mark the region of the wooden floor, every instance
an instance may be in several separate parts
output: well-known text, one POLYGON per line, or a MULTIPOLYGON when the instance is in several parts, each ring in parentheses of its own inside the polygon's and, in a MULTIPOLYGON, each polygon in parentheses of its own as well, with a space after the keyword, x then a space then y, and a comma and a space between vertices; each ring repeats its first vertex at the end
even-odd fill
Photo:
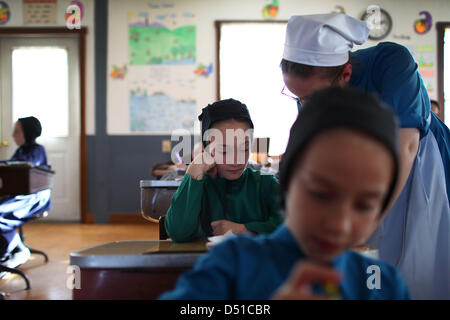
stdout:
POLYGON ((16 275, 7 274, 0 281, 0 292, 6 292, 10 293, 8 300, 72 300, 72 294, 66 285, 69 275, 67 271, 69 264, 69 254, 73 251, 108 242, 122 240, 158 240, 158 231, 157 224, 150 223, 142 225, 86 225, 72 224, 68 225, 58 224, 28 224, 24 225, 25 243, 30 247, 45 251, 49 257, 49 262, 45 264, 43 256, 33 254, 31 260, 19 267, 29 278, 31 285, 31 289, 27 291, 23 279, 16 275))

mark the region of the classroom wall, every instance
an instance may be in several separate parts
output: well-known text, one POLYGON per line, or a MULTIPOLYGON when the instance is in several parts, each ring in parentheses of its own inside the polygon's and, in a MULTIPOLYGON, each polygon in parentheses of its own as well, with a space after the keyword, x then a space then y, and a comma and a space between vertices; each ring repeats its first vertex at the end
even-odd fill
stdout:
MULTIPOLYGON (((195 104, 195 112, 199 113, 200 109, 216 98, 216 40, 214 20, 263 20, 262 8, 272 2, 268 0, 118 0, 81 0, 85 6, 85 17, 81 25, 88 27, 87 43, 86 100, 88 190, 88 212, 93 214, 96 223, 108 223, 110 214, 118 213, 127 214, 139 213, 139 179, 151 179, 150 170, 153 164, 170 160, 170 154, 161 152, 162 139, 171 139, 168 133, 144 132, 134 129, 131 121, 130 102, 130 93, 146 76, 138 72, 148 72, 145 68, 135 68, 130 64, 129 49, 131 16, 134 12, 134 18, 141 13, 147 13, 149 17, 191 14, 182 20, 175 18, 169 21, 195 25, 196 29, 196 60, 194 64, 172 68, 165 66, 152 69, 147 78, 174 80, 180 73, 193 85, 188 95, 195 104), (200 63, 213 66, 212 73, 207 77, 192 75, 200 63), (127 66, 128 72, 122 80, 114 73, 114 66, 120 68, 127 66)), ((360 18, 369 5, 375 4, 387 10, 393 19, 393 29, 385 41, 395 41, 407 46, 417 59, 423 61, 424 80, 428 87, 432 98, 436 98, 436 38, 435 23, 439 21, 450 21, 450 0, 396 0, 342 0, 338 2, 329 0, 279 0, 279 12, 274 20, 287 20, 291 15, 298 14, 329 13, 339 5, 345 9, 347 14, 360 18), (423 10, 429 11, 433 19, 433 26, 429 32, 423 35, 416 34, 413 29, 414 21, 421 18, 418 13, 423 10)), ((11 19, 6 26, 22 26, 21 0, 5 0, 10 6, 12 13, 11 19)), ((58 0, 58 25, 65 25, 63 12, 71 0, 58 0)), ((363 46, 373 46, 375 42, 369 41, 363 46)))
MULTIPOLYGON (((137 134, 130 127, 129 90, 137 87, 132 83, 141 78, 139 72, 149 77, 159 77, 163 79, 183 80, 181 74, 186 73, 185 66, 168 67, 163 70, 169 76, 163 77, 150 71, 151 67, 135 66, 130 64, 129 35, 130 16, 148 15, 150 23, 173 23, 173 26, 192 25, 196 26, 197 45, 196 62, 190 67, 191 74, 199 64, 213 64, 213 73, 208 78, 200 77, 193 77, 195 83, 192 87, 192 93, 183 95, 196 101, 197 111, 216 98, 216 75, 214 68, 217 64, 216 57, 215 32, 214 20, 263 20, 262 9, 270 0, 222 0, 212 1, 200 0, 144 1, 140 0, 124 1, 111 0, 109 4, 108 47, 108 71, 114 66, 128 66, 128 79, 120 80, 108 78, 108 107, 107 131, 109 135, 122 134, 137 134), (183 20, 185 14, 194 16, 189 21, 183 20)), ((415 57, 433 65, 427 68, 424 79, 430 90, 430 96, 435 97, 436 92, 435 63, 436 35, 434 26, 427 34, 417 35, 413 29, 414 21, 423 18, 418 12, 426 10, 432 14, 433 22, 450 20, 450 0, 437 0, 424 2, 419 0, 379 1, 344 0, 339 2, 326 0, 316 1, 280 0, 278 16, 274 20, 287 20, 291 15, 298 14, 327 13, 334 10, 337 4, 343 6, 348 14, 360 18, 369 5, 377 4, 389 12, 393 20, 393 29, 388 37, 383 40, 399 42, 410 48, 415 57)), ((376 42, 368 40, 364 46, 373 46, 376 42)), ((167 86, 166 90, 170 91, 173 87, 167 86)))
MULTIPOLYGON (((161 153, 161 139, 168 139, 170 135, 136 131, 132 130, 129 91, 136 89, 136 84, 146 76, 136 76, 151 69, 143 67, 139 71, 130 63, 129 50, 130 25, 133 18, 140 14, 147 15, 151 23, 156 21, 154 17, 167 17, 161 22, 183 25, 196 25, 196 63, 190 66, 192 73, 200 63, 206 65, 213 63, 213 73, 207 77, 193 77, 194 84, 188 97, 195 101, 197 113, 210 102, 216 100, 216 40, 214 20, 263 20, 262 9, 272 1, 266 0, 190 0, 152 1, 136 0, 128 1, 110 0, 108 4, 107 83, 106 128, 111 150, 107 156, 110 160, 107 171, 111 177, 107 212, 139 212, 138 180, 149 178, 149 170, 154 163, 169 160, 169 154, 161 153), (118 67, 128 66, 128 73, 123 80, 111 77, 114 65, 118 67), (182 15, 190 16, 190 21, 183 21, 182 15), (173 16, 172 20, 167 18, 173 16)), ((417 60, 421 59, 422 63, 421 67, 431 97, 435 98, 437 85, 436 78, 436 39, 435 22, 440 21, 450 21, 450 0, 433 0, 424 2, 419 0, 401 0, 397 1, 383 0, 374 1, 354 0, 331 1, 327 0, 316 1, 312 0, 280 0, 277 20, 287 20, 291 15, 300 14, 326 13, 335 10, 337 5, 343 6, 347 14, 360 18, 369 5, 376 4, 388 11, 393 19, 393 28, 389 36, 383 40, 401 43, 409 48, 417 60), (423 35, 416 34, 413 28, 415 20, 424 18, 418 14, 423 10, 429 11, 433 19, 433 26, 430 31, 423 35)), ((184 67, 166 67, 160 68, 162 74, 148 72, 148 78, 175 79, 190 72, 184 67)), ((377 43, 369 40, 363 47, 375 45, 377 43)), ((106 221, 106 217, 97 217, 97 221, 106 221)), ((171 90, 169 85, 166 90, 171 90)))

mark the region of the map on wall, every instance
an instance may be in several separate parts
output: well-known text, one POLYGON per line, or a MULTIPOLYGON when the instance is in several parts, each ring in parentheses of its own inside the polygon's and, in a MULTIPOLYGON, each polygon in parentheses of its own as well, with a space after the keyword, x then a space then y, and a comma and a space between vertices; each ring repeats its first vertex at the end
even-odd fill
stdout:
POLYGON ((193 23, 194 14, 162 12, 152 13, 140 12, 142 13, 129 13, 129 64, 128 73, 130 116, 130 132, 144 132, 158 134, 168 134, 177 129, 184 129, 193 132, 197 112, 196 108, 195 87, 196 81, 194 71, 196 67, 196 27, 193 23))

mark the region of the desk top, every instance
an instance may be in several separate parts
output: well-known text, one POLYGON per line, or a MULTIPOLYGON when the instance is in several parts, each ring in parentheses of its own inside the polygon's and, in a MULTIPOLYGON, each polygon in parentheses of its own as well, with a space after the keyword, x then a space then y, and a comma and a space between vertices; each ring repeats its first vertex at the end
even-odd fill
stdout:
POLYGON ((152 241, 125 241, 111 242, 75 251, 70 254, 70 264, 79 266, 81 268, 145 268, 168 267, 192 267, 198 258, 207 251, 206 241, 201 241, 185 243, 176 243, 169 240, 156 240, 152 241))
POLYGON ((143 188, 178 188, 181 184, 182 180, 140 180, 140 187, 143 188))

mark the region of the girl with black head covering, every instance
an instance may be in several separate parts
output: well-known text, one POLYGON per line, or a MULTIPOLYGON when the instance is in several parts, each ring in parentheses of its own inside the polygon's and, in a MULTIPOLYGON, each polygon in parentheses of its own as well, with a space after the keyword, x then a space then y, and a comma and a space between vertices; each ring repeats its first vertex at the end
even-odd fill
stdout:
POLYGON ((36 166, 48 167, 45 149, 42 145, 36 143, 35 139, 41 135, 42 129, 40 121, 36 118, 31 116, 32 117, 21 118, 16 122, 13 133, 13 137, 16 143, 19 147, 9 161, 26 161, 31 163, 36 166))
POLYGON ((393 111, 385 107, 374 97, 355 89, 343 88, 331 88, 315 92, 305 103, 291 130, 288 145, 280 166, 280 183, 283 194, 286 219, 283 225, 269 236, 251 237, 244 235, 231 238, 214 247, 200 259, 191 271, 181 276, 174 290, 163 295, 162 299, 304 299, 328 298, 357 299, 409 299, 409 293, 406 284, 395 267, 381 261, 367 257, 350 249, 365 242, 379 222, 397 184, 398 170, 398 127, 393 111))
POLYGON ((241 233, 269 233, 275 230, 282 221, 278 199, 279 183, 273 175, 264 175, 260 172, 247 167, 252 136, 253 123, 246 106, 237 100, 228 99, 213 103, 204 108, 200 117, 204 150, 194 158, 193 162, 188 167, 182 183, 173 197, 172 202, 165 219, 165 225, 167 233, 172 240, 179 242, 191 241, 198 238, 204 238, 215 235, 222 235, 231 230, 234 234, 241 233))
MULTIPOLYGON (((51 195, 50 189, 45 189, 34 194, 26 195, 4 197, 0 201, 0 264, 10 268, 14 268, 28 260, 30 256, 30 252, 21 239, 16 229, 25 223, 32 217, 50 209, 51 207, 50 195, 51 195)), ((25 117, 18 120, 15 124, 13 134, 13 138, 15 142, 19 147, 9 161, 23 161, 31 163, 33 165, 48 168, 46 152, 44 147, 34 141, 41 135, 42 129, 39 119, 33 117, 25 117)))

